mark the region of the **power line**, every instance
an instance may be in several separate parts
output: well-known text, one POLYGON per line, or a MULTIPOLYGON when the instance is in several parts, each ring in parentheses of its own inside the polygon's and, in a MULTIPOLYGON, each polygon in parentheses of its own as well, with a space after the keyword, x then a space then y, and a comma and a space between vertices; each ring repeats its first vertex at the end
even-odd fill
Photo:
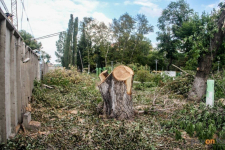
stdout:
POLYGON ((5 0, 1 0, 1 2, 7 14, 8 12, 9 14, 9 11, 4 1, 5 0))
POLYGON ((22 0, 21 0, 22 6, 27 17, 27 21, 28 21, 31 31, 34 37, 34 35, 31 27, 28 16, 26 12, 24 4, 22 0))
POLYGON ((32 40, 38 40, 48 38, 59 35, 61 33, 65 32, 67 31, 63 31, 61 32, 55 33, 47 35, 41 37, 35 38, 30 39, 32 40))

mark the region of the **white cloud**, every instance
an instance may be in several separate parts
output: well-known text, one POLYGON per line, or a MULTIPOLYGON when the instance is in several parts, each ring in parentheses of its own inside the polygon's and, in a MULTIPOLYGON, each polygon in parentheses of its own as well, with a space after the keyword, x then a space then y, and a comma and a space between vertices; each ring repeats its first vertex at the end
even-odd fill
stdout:
POLYGON ((216 6, 216 4, 210 4, 205 7, 207 8, 215 8, 216 6))
POLYGON ((160 9, 159 6, 153 3, 149 0, 135 0, 134 3, 135 4, 140 5, 142 6, 139 11, 139 13, 142 13, 148 16, 155 17, 159 17, 161 15, 162 11, 161 7, 160 9))
POLYGON ((100 22, 105 22, 103 23, 108 24, 112 22, 112 19, 107 18, 103 13, 95 12, 94 12, 92 16, 94 18, 100 22))
MULTIPOLYGON (((108 2, 101 3, 96 0, 35 0, 24 0, 24 5, 29 18, 29 19, 35 38, 67 30, 68 22, 70 18, 70 14, 73 14, 74 18, 77 17, 79 18, 79 21, 81 21, 83 17, 93 17, 97 19, 106 23, 110 22, 111 20, 101 13, 98 13, 97 10, 98 7, 104 7, 108 5, 108 2)), ((56 48, 55 44, 58 39, 58 35, 54 37, 41 40, 43 46, 43 50, 50 54, 52 58, 50 62, 55 62, 56 58, 55 54, 56 48)), ((30 28, 26 20, 26 16, 23 12, 22 30, 23 29, 31 33, 30 28)), ((19 0, 18 3, 18 13, 19 27, 19 31, 21 28, 21 16, 22 12, 21 1, 19 0)), ((11 8, 11 2, 9 0, 5 1, 8 8, 11 8)))
MULTIPOLYGON (((140 5, 141 7, 139 11, 139 13, 142 13, 146 15, 146 16, 155 17, 159 17, 161 15, 162 11, 162 9, 157 5, 151 2, 154 1, 152 0, 134 0, 133 2, 129 1, 125 1, 124 4, 127 5, 135 4, 136 5, 140 5)), ((159 1, 160 0, 153 0, 155 1, 159 1)))
POLYGON ((224 0, 220 0, 218 1, 215 3, 214 3, 207 5, 203 5, 201 6, 206 8, 204 9, 213 9, 214 8, 218 10, 219 9, 218 5, 220 2, 224 2, 224 0))
POLYGON ((152 42, 152 44, 153 48, 157 48, 157 45, 160 43, 158 42, 152 42))
POLYGON ((147 0, 138 0, 134 1, 134 4, 136 4, 148 7, 159 7, 157 5, 147 0))
POLYGON ((139 13, 142 13, 148 16, 154 17, 158 17, 161 16, 162 12, 162 9, 157 7, 155 8, 145 7, 141 7, 141 10, 140 8, 139 13))
POLYGON ((124 5, 128 5, 133 3, 129 1, 124 1, 124 5))
POLYGON ((109 6, 108 5, 108 3, 106 2, 100 2, 102 3, 98 6, 103 7, 109 6))

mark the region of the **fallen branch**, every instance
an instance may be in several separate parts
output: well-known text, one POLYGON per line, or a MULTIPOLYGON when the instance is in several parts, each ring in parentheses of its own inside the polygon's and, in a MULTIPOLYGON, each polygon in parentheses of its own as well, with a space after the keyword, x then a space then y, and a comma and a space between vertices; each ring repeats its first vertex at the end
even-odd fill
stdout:
POLYGON ((42 85, 45 87, 51 89, 52 89, 54 88, 45 84, 42 85))
POLYGON ((163 111, 175 108, 176 107, 169 107, 171 108, 160 109, 148 110, 149 111, 155 112, 158 111, 163 111))
MULTIPOLYGON (((175 67, 178 69, 188 75, 190 75, 188 73, 177 66, 173 64, 171 65, 175 67)), ((191 76, 196 77, 194 75, 191 76)))

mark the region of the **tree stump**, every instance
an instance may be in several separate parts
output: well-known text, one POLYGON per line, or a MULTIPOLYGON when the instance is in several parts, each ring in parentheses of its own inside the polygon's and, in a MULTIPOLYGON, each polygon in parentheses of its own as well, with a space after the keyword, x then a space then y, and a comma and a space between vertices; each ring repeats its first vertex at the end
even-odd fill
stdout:
POLYGON ((99 75, 101 82, 98 86, 104 101, 103 114, 104 115, 108 118, 115 118, 119 120, 133 119, 134 113, 132 99, 132 91, 133 79, 134 73, 132 69, 126 66, 120 65, 114 69, 112 73, 108 75, 108 74, 107 70, 104 71, 99 75))

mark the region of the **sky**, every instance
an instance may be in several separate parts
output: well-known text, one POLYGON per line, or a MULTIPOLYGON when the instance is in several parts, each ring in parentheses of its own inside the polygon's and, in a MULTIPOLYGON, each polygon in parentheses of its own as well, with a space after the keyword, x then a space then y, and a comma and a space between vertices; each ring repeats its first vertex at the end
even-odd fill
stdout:
MULTIPOLYGON (((157 22, 162 12, 168 5, 172 0, 21 0, 17 0, 17 6, 18 20, 19 24, 18 29, 19 30, 23 29, 30 33, 36 38, 55 33, 67 30, 70 14, 73 14, 74 18, 78 17, 80 22, 83 17, 92 17, 107 24, 112 22, 112 19, 117 18, 117 19, 126 12, 132 16, 136 16, 138 14, 145 14, 150 24, 154 26, 154 31, 146 36, 152 41, 153 47, 157 46, 156 36, 157 38, 156 32, 159 31, 157 27, 157 22), (26 12, 22 11, 22 1, 24 2, 25 11, 26 12), (29 23, 27 22, 27 18, 29 18, 29 23)), ((210 13, 213 8, 217 8, 217 6, 222 0, 186 0, 186 1, 194 11, 200 14, 204 11, 210 13)), ((55 63, 56 58, 55 54, 56 48, 55 44, 58 39, 58 36, 44 39, 38 41, 42 43, 43 49, 41 49, 51 55, 51 63, 55 63)), ((4 0, 10 13, 11 11, 11 0, 4 0)), ((4 9, 0 3, 0 7, 4 10, 4 9)))

